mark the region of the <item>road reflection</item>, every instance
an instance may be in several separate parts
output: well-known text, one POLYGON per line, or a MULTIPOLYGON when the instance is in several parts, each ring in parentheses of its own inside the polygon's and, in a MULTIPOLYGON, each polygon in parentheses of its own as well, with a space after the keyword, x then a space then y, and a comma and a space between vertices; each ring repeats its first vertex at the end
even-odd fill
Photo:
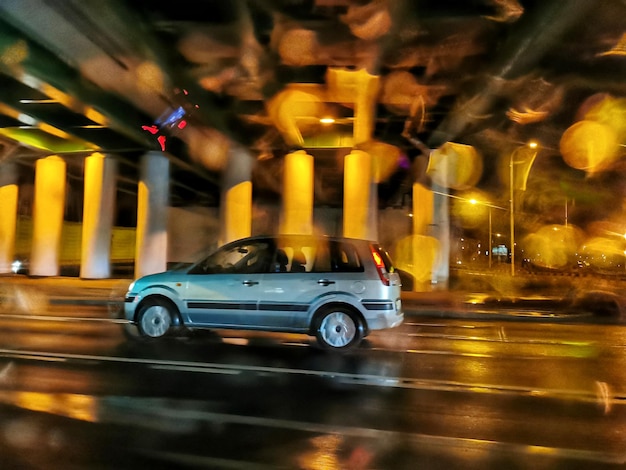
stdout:
POLYGON ((360 349, 341 355, 318 350, 307 336, 219 331, 198 333, 160 341, 139 341, 124 335, 124 325, 117 323, 40 319, 0 318, 0 329, 11 334, 0 337, 0 452, 24 468, 132 468, 149 465, 153 468, 289 468, 318 470, 360 468, 502 468, 512 466, 552 468, 613 468, 626 461, 622 442, 626 431, 626 382, 625 327, 412 319, 394 334, 372 334, 360 349))

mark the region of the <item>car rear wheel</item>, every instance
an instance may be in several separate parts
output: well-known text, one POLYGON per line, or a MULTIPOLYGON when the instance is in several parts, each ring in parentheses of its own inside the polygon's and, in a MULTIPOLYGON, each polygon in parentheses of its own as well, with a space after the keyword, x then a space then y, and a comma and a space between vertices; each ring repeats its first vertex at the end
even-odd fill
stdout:
POLYGON ((138 326, 140 333, 144 336, 155 338, 163 337, 169 333, 174 321, 175 307, 165 300, 159 299, 148 299, 141 308, 138 317, 138 326))
POLYGON ((316 339, 321 346, 326 349, 349 349, 359 343, 363 336, 363 327, 356 314, 348 308, 342 307, 330 307, 322 311, 318 317, 316 332, 316 339))

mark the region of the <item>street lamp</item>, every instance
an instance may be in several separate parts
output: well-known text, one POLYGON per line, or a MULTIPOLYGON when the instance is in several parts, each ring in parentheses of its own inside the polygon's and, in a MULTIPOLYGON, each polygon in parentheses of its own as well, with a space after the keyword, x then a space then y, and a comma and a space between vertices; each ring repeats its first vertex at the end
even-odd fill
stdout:
POLYGON ((530 170, 538 151, 538 143, 535 141, 531 141, 525 145, 518 147, 510 154, 509 163, 509 174, 510 192, 509 196, 510 222, 511 265, 511 276, 515 276, 515 254, 514 223, 514 189, 526 190, 526 183, 530 170), (514 165, 518 165, 517 180, 515 178, 514 165))
POLYGON ((469 199, 469 203, 473 205, 482 205, 488 208, 488 251, 488 265, 490 269, 492 266, 492 254, 493 256, 492 247, 492 208, 506 210, 506 208, 502 207, 486 202, 479 201, 473 198, 469 199))
POLYGON ((471 198, 460 196, 434 191, 432 191, 433 193, 453 199, 461 201, 468 203, 472 205, 476 205, 483 206, 488 208, 489 236, 489 254, 488 258, 489 266, 490 268, 492 264, 492 220, 492 214, 491 210, 495 208, 504 211, 508 208, 496 205, 489 202, 482 201, 474 197, 471 198))

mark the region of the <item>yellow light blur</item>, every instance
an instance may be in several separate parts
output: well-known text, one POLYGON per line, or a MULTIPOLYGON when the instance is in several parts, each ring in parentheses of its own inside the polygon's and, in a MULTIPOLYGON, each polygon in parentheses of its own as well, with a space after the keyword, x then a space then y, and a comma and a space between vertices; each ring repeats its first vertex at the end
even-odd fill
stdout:
POLYGON ((479 180, 482 174, 483 168, 483 164, 482 157, 474 147, 467 145, 450 142, 449 141, 431 153, 427 170, 427 173, 438 186, 460 190, 464 190, 474 186, 479 180))
POLYGON ((91 422, 97 421, 97 403, 95 398, 87 395, 71 394, 55 394, 23 391, 21 392, 4 392, 2 398, 4 402, 10 401, 22 408, 35 411, 39 411, 91 422))
POLYGON ((374 182, 379 183, 387 180, 396 170, 401 158, 401 150, 396 146, 375 140, 368 140, 370 141, 358 145, 358 148, 370 154, 372 158, 373 174, 374 182))
POLYGON ((268 114, 278 129, 283 135, 288 143, 302 146, 304 142, 303 136, 310 135, 316 131, 322 117, 327 117, 329 114, 326 103, 326 91, 321 85, 303 84, 290 85, 267 102, 268 114))
POLYGON ((92 151, 100 148, 92 143, 64 134, 63 131, 56 132, 53 128, 49 129, 45 125, 44 127, 58 135, 54 135, 39 128, 8 128, 0 129, 0 134, 13 140, 18 141, 35 148, 46 150, 56 153, 61 153, 87 151, 92 151))
POLYGON ((105 116, 101 113, 90 106, 86 106, 83 111, 85 116, 89 119, 101 125, 106 127, 110 124, 110 120, 105 116))
POLYGON ((144 61, 135 68, 135 75, 137 79, 137 84, 140 92, 149 91, 156 91, 162 93, 165 88, 165 80, 161 68, 153 62, 149 61, 144 61))
POLYGON ((343 443, 343 439, 340 435, 331 434, 329 435, 323 435, 315 437, 310 440, 313 449, 302 454, 298 459, 299 468, 306 470, 317 470, 321 469, 328 470, 338 470, 342 468, 341 462, 338 456, 343 443))
POLYGON ((524 245, 526 248, 527 256, 535 265, 552 269, 559 268, 563 268, 574 262, 574 258, 583 239, 582 231, 578 228, 572 225, 548 225, 542 227, 534 233, 530 234, 526 237, 524 245))
POLYGON ((439 241, 435 238, 430 236, 416 234, 402 238, 396 244, 394 251, 394 262, 398 268, 408 272, 414 276, 415 282, 414 291, 429 291, 434 267, 439 255, 440 249, 439 241))
POLYGON ((19 40, 14 43, 10 45, 3 50, 0 55, 0 62, 8 66, 14 66, 19 64, 23 62, 27 58, 29 53, 29 49, 25 40, 19 40))
POLYGON ((40 91, 48 96, 55 101, 71 109, 75 109, 77 102, 72 96, 46 83, 42 83, 39 88, 40 91))
POLYGON ((43 122, 39 123, 38 127, 47 133, 63 139, 71 139, 72 137, 66 132, 60 129, 43 122))
POLYGON ((477 190, 472 190, 458 197, 452 197, 451 210, 452 214, 460 219, 464 227, 476 227, 482 225, 486 225, 488 221, 489 209, 490 205, 486 196, 481 192, 477 190))
POLYGON ((29 116, 31 122, 26 122, 20 118, 26 115, 17 110, 5 104, 0 103, 0 113, 13 118, 13 119, 20 120, 20 122, 24 122, 26 124, 33 125, 37 122, 35 119, 29 116))
POLYGON ((590 120, 583 120, 569 127, 562 136, 560 142, 560 151, 565 162, 571 167, 592 173, 603 170, 610 166, 618 156, 619 144, 617 133, 609 126, 603 123, 590 120))
POLYGON ((624 249, 624 241, 622 237, 616 238, 612 238, 601 236, 598 236, 587 239, 580 250, 581 256, 587 264, 599 270, 609 270, 624 266, 625 261, 624 256, 626 252, 624 249))

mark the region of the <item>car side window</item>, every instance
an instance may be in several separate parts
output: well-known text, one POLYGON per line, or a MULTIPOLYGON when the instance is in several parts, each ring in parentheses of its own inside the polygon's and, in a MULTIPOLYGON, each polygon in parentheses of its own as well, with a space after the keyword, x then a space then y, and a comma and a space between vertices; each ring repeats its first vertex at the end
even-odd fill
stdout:
POLYGON ((364 268, 355 247, 351 243, 337 242, 334 241, 329 244, 330 260, 330 265, 332 272, 363 272, 364 268))
POLYGON ((315 246, 296 244, 290 244, 282 243, 276 250, 274 259, 271 265, 270 272, 310 272, 315 262, 316 250, 315 246))
POLYGON ((270 244, 266 242, 258 242, 231 246, 220 249, 211 255, 193 268, 189 274, 241 274, 264 273, 269 271, 271 261, 273 255, 270 244))

